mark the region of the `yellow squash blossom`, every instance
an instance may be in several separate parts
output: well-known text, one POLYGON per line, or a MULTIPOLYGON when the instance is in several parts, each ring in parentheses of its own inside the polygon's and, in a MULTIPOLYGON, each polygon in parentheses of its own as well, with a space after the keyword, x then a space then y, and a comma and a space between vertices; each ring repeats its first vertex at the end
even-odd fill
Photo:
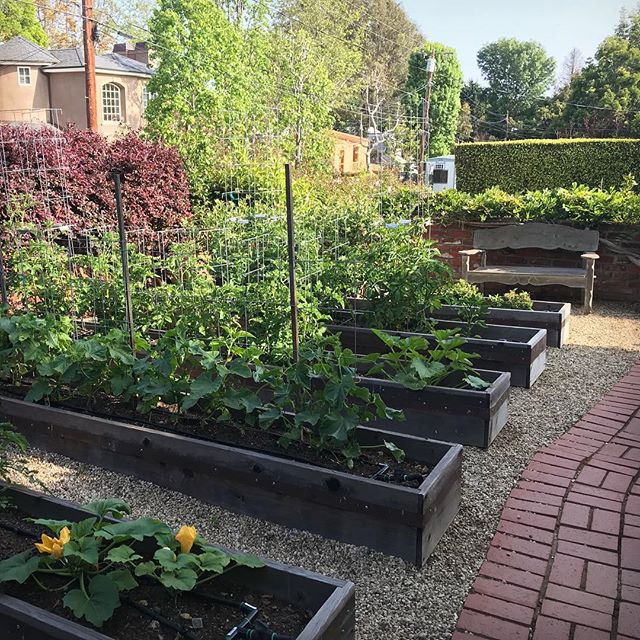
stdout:
POLYGON ((45 534, 41 534, 42 543, 34 543, 40 553, 47 553, 56 558, 60 558, 63 554, 64 549, 64 545, 70 541, 70 530, 65 526, 60 530, 59 537, 53 538, 45 534))
POLYGON ((189 553, 196 539, 197 535, 196 528, 186 525, 181 527, 175 537, 175 538, 180 544, 182 553, 189 553))

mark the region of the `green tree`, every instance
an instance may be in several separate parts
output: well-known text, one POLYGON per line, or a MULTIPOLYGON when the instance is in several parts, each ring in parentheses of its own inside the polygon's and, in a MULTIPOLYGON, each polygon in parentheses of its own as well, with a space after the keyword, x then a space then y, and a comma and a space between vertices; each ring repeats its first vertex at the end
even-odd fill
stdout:
POLYGON ((420 123, 425 96, 425 88, 428 82, 427 61, 431 54, 435 54, 436 64, 433 81, 430 109, 430 134, 429 156, 449 154, 455 142, 461 105, 460 95, 463 84, 463 77, 461 67, 454 49, 438 43, 426 42, 422 49, 412 53, 409 60, 409 68, 403 100, 408 113, 417 117, 420 123))
POLYGON ((158 61, 156 73, 148 85, 153 97, 147 108, 146 135, 176 146, 185 162, 193 194, 197 200, 207 201, 220 173, 235 168, 239 174, 252 135, 269 130, 255 104, 265 103, 265 57, 259 45, 267 46, 267 37, 264 31, 265 20, 263 2, 252 5, 252 15, 246 28, 230 21, 223 9, 209 0, 161 0, 150 21, 153 57, 158 61))
POLYGON ((472 115, 472 110, 470 104, 467 102, 462 102, 459 114, 456 138, 456 142, 465 142, 472 141, 474 129, 472 115))
POLYGON ((360 14, 358 24, 363 33, 362 50, 362 62, 359 81, 362 88, 360 93, 345 112, 339 114, 341 128, 356 134, 360 132, 361 126, 365 131, 370 125, 376 132, 382 132, 388 124, 395 128, 398 124, 398 118, 405 114, 400 104, 400 97, 407 77, 409 56, 412 51, 421 46, 425 39, 416 24, 410 19, 401 5, 395 0, 355 0, 352 4, 360 14))
POLYGON ((615 34, 607 38, 600 44, 593 60, 589 60, 580 74, 575 78, 570 87, 568 103, 562 120, 567 128, 585 135, 597 137, 640 137, 640 11, 635 11, 621 20, 616 29, 615 34))
POLYGON ((470 111, 469 117, 471 121, 472 132, 469 139, 473 141, 485 141, 504 137, 504 122, 503 117, 499 114, 493 113, 488 94, 489 89, 480 85, 477 81, 469 80, 463 87, 461 94, 461 101, 463 105, 468 103, 470 111))
POLYGON ((276 80, 276 110, 279 114, 279 125, 282 131, 290 132, 288 153, 298 165, 307 160, 328 166, 326 160, 329 144, 326 132, 334 126, 335 114, 353 102, 354 96, 359 94, 362 63, 362 30, 359 20, 360 15, 349 0, 335 0, 330 3, 325 0, 277 0, 276 5, 275 44, 272 48, 273 56, 273 75, 276 80))
POLYGON ((532 41, 521 41, 513 39, 502 39, 484 46, 477 54, 478 65, 489 86, 489 99, 494 111, 506 115, 518 117, 527 113, 544 94, 554 81, 555 67, 555 60, 549 56, 539 43, 532 41))
POLYGON ((0 0, 0 41, 4 41, 16 36, 22 36, 43 47, 47 47, 47 36, 38 21, 36 15, 36 8, 34 4, 20 0, 0 0))

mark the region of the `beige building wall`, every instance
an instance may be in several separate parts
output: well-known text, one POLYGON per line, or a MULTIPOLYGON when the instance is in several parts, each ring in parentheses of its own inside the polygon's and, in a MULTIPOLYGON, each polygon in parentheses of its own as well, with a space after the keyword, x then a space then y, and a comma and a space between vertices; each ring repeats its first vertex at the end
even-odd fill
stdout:
POLYGON ((50 106, 49 102, 48 79, 39 66, 30 66, 26 64, 21 66, 29 66, 31 73, 31 85, 19 85, 18 78, 18 65, 0 65, 0 121, 23 121, 32 122, 40 119, 45 123, 47 119, 46 109, 50 106), (26 112, 26 110, 39 110, 43 110, 40 118, 38 113, 26 112))
MULTIPOLYGON (((97 71, 96 76, 97 109, 98 113, 98 131, 109 139, 124 133, 129 130, 139 130, 143 125, 143 89, 148 80, 144 78, 129 76, 113 75, 97 71), (121 91, 122 122, 113 122, 104 120, 102 93, 103 86, 110 83, 118 85, 121 91)), ((51 99, 52 107, 61 109, 61 126, 73 122, 80 128, 86 129, 87 125, 86 117, 84 73, 80 70, 71 72, 51 72, 51 99)))
POLYGON ((361 173, 367 170, 367 157, 368 141, 348 134, 334 133, 333 136, 335 146, 334 151, 333 165, 335 173, 350 175, 361 173))

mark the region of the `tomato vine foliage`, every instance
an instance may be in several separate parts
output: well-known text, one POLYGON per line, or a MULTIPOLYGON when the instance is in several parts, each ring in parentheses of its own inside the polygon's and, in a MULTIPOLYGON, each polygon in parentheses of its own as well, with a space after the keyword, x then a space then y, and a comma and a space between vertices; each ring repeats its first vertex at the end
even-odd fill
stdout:
POLYGON ((0 125, 0 137, 3 141, 3 152, 8 171, 0 175, 0 220, 25 224, 58 223, 71 224, 77 229, 114 225, 116 220, 113 184, 109 176, 114 170, 124 174, 123 201, 127 225, 131 227, 157 229, 178 225, 191 215, 188 184, 182 161, 176 150, 160 143, 145 141, 132 132, 111 142, 97 133, 70 128, 62 131, 0 125))

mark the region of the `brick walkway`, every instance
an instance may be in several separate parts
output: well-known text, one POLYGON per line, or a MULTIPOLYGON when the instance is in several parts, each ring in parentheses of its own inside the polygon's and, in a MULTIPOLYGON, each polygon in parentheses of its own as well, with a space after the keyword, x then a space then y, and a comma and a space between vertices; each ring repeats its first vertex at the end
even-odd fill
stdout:
POLYGON ((640 366, 639 362, 564 436, 536 453, 508 498, 485 561, 461 612, 452 640, 490 639, 495 640, 638 640, 640 636, 640 366))

